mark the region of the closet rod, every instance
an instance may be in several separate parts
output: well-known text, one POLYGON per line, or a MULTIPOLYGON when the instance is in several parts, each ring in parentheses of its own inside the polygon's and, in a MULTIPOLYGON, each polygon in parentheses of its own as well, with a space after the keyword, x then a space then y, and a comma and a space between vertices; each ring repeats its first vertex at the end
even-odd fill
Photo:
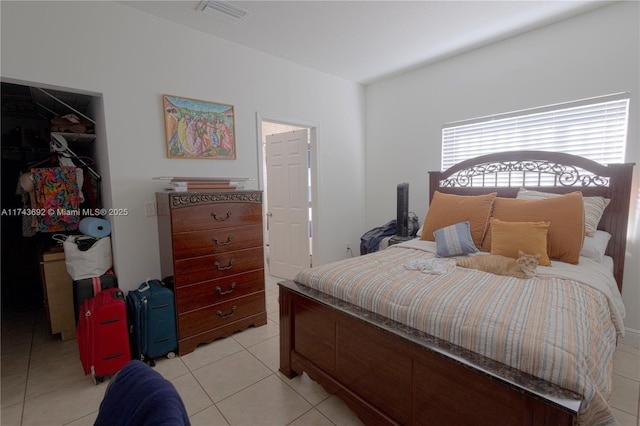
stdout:
POLYGON ((70 109, 74 112, 86 119, 88 120, 95 125, 96 123, 94 120, 80 112, 71 106, 67 104, 55 96, 49 93, 43 89, 38 87, 34 87, 46 95, 50 97, 59 102, 70 109))

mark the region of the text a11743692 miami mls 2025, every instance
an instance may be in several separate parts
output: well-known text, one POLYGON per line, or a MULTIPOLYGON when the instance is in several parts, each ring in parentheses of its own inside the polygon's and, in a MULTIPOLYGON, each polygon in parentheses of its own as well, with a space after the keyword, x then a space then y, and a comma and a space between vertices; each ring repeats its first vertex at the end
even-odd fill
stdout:
POLYGON ((117 216, 127 216, 129 213, 129 209, 125 208, 86 208, 78 209, 56 208, 3 208, 0 213, 3 216, 42 216, 46 214, 53 216, 117 216))

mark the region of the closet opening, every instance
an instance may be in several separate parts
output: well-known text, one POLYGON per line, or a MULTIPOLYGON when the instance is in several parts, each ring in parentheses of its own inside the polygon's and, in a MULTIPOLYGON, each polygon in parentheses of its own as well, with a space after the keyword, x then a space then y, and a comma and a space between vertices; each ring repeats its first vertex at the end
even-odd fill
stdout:
POLYGON ((84 212, 103 207, 102 190, 103 177, 101 172, 108 169, 105 140, 103 104, 101 95, 35 83, 3 79, 1 83, 1 158, 2 211, 0 228, 1 242, 1 292, 3 312, 42 309, 46 303, 46 292, 43 280, 43 255, 58 246, 52 235, 77 233, 77 223, 84 212), (75 208, 49 215, 42 211, 43 186, 51 183, 50 194, 59 194, 63 197, 74 197, 75 208), (71 167, 83 171, 66 175, 63 169, 71 167), (76 213, 78 217, 68 223, 62 223, 76 213), (53 178, 43 178, 49 173, 57 173, 53 178))

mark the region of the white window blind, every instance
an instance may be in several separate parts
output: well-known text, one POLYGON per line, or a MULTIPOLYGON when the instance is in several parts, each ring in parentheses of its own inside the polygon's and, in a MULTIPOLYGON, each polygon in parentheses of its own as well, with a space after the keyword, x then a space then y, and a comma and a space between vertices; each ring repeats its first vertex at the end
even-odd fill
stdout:
POLYGON ((627 92, 618 94, 486 117, 447 124, 442 127, 442 171, 463 160, 490 153, 517 150, 542 150, 568 153, 582 156, 604 164, 624 162, 627 131, 629 96, 627 92))

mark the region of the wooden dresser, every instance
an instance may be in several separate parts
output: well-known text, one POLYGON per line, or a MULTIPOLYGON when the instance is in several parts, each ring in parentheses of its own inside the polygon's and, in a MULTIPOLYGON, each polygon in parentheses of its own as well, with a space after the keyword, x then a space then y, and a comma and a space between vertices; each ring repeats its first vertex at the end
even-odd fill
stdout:
POLYGON ((267 323, 264 277, 264 260, 262 214, 262 192, 244 190, 217 192, 171 192, 157 193, 159 242, 162 268, 162 278, 173 275, 180 356, 192 352, 198 344, 207 343, 251 326, 259 326, 267 323))

